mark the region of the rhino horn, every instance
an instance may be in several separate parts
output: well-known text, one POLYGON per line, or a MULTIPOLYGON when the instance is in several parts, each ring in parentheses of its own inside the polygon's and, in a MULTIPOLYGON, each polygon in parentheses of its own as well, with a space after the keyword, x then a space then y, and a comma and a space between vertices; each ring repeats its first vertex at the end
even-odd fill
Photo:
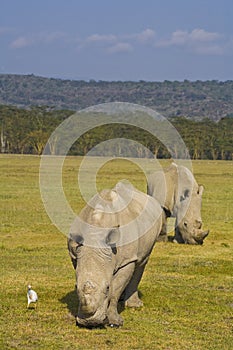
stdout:
POLYGON ((196 233, 194 240, 195 238, 195 240, 198 244, 202 245, 204 240, 208 235, 209 234, 209 230, 205 231, 199 231, 197 235, 196 233))
POLYGON ((208 236, 209 232, 209 230, 205 231, 202 233, 202 238, 203 240, 208 236))
POLYGON ((88 281, 84 284, 83 288, 83 292, 86 294, 89 294, 93 292, 96 288, 94 284, 92 282, 88 281))

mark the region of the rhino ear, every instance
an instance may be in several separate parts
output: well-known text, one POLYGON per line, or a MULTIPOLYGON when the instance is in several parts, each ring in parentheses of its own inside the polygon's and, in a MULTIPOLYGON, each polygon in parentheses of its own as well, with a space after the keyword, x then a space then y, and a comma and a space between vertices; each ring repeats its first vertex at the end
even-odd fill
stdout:
POLYGON ((201 197, 204 191, 204 186, 203 185, 199 185, 198 189, 198 193, 201 197))
POLYGON ((184 193, 180 196, 180 202, 184 201, 185 199, 189 197, 190 193, 190 190, 189 189, 185 189, 184 193))
POLYGON ((108 234, 106 239, 106 243, 111 246, 115 246, 120 237, 120 233, 119 226, 112 228, 108 234))
POLYGON ((77 263, 77 248, 81 245, 83 244, 79 243, 78 243, 72 239, 69 239, 68 242, 68 247, 69 253, 72 263, 74 267, 74 269, 76 269, 77 263))
POLYGON ((72 236, 68 239, 68 248, 70 252, 75 255, 76 253, 77 248, 82 245, 84 241, 82 236, 78 235, 76 235, 74 239, 72 236))

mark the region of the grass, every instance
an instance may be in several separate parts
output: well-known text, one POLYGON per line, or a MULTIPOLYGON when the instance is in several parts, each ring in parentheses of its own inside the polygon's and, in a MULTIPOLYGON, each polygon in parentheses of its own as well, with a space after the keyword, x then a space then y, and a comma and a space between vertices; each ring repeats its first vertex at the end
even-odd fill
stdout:
MULTIPOLYGON (((157 243, 154 249, 140 285, 140 292, 145 306, 140 310, 130 309, 123 310, 124 326, 118 329, 97 329, 89 330, 76 327, 74 316, 77 310, 76 296, 74 290, 74 273, 66 247, 66 237, 58 231, 47 216, 41 200, 39 188, 39 157, 1 155, 0 160, 0 257, 0 349, 104 349, 140 350, 149 349, 199 349, 232 349, 233 339, 233 261, 233 162, 215 161, 193 161, 194 172, 198 182, 205 185, 202 216, 205 228, 210 228, 210 234, 202 246, 177 245, 169 243, 157 243), (26 291, 28 282, 37 291, 39 298, 37 309, 27 309, 26 291)), ((97 188, 112 187, 118 179, 129 178, 140 189, 145 191, 145 177, 140 168, 134 164, 124 160, 116 160, 107 163, 99 170, 97 178, 97 188)), ((63 178, 66 195, 74 210, 78 212, 85 203, 77 188, 77 172, 82 159, 71 157, 65 161, 63 178)), ((168 162, 162 161, 163 167, 168 162)))

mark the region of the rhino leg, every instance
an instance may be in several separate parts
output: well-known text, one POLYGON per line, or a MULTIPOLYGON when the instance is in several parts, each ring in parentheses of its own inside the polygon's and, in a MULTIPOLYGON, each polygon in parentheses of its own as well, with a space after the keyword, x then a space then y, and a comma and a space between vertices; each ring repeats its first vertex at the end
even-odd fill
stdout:
POLYGON ((177 226, 175 229, 175 235, 173 239, 173 242, 176 243, 184 243, 184 241, 180 232, 177 226))
POLYGON ((165 215, 167 214, 163 212, 163 221, 161 231, 156 241, 159 242, 166 242, 168 241, 167 228, 167 217, 171 216, 169 215, 165 215))
POLYGON ((125 306, 130 307, 141 307, 143 306, 143 302, 140 299, 138 295, 138 285, 140 281, 144 271, 146 264, 146 263, 143 265, 141 265, 136 267, 133 275, 130 282, 129 283, 126 288, 124 297, 125 305, 125 306))
POLYGON ((168 240, 167 230, 167 226, 163 225, 162 229, 156 241, 159 242, 167 242, 168 240))
POLYGON ((112 283, 112 291, 109 305, 107 313, 108 321, 109 325, 112 326, 119 326, 123 325, 123 321, 122 317, 118 314, 117 307, 118 301, 121 295, 128 283, 131 278, 135 268, 135 263, 133 262, 119 269, 117 273, 114 276, 112 283))

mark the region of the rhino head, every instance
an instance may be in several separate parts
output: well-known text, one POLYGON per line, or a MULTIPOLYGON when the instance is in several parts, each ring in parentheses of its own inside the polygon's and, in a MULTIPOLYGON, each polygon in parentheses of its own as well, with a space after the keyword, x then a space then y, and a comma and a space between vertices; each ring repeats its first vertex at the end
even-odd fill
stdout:
POLYGON ((204 239, 209 235, 209 231, 203 231, 202 228, 201 210, 202 196, 204 190, 203 186, 197 185, 195 181, 192 185, 192 188, 182 188, 182 192, 176 200, 175 208, 174 212, 176 213, 176 224, 174 241, 179 243, 196 244, 203 244, 204 239))
POLYGON ((79 326, 92 327, 102 326, 108 323, 107 313, 111 292, 111 284, 114 271, 114 246, 117 235, 118 234, 117 229, 113 229, 105 233, 105 238, 101 233, 101 244, 99 239, 95 242, 86 242, 81 235, 68 239, 68 248, 76 273, 76 279, 78 302, 78 314, 76 318, 76 321, 79 326))
MULTIPOLYGON (((174 242, 193 244, 201 244, 210 231, 203 231, 202 229, 201 208, 202 196, 204 188, 198 185, 191 171, 187 167, 173 163, 169 167, 163 171, 156 172, 148 176, 147 193, 157 199, 164 210, 166 218, 171 216, 176 218, 176 224, 174 242)), ((166 225, 162 232, 161 237, 167 236, 166 225)))

